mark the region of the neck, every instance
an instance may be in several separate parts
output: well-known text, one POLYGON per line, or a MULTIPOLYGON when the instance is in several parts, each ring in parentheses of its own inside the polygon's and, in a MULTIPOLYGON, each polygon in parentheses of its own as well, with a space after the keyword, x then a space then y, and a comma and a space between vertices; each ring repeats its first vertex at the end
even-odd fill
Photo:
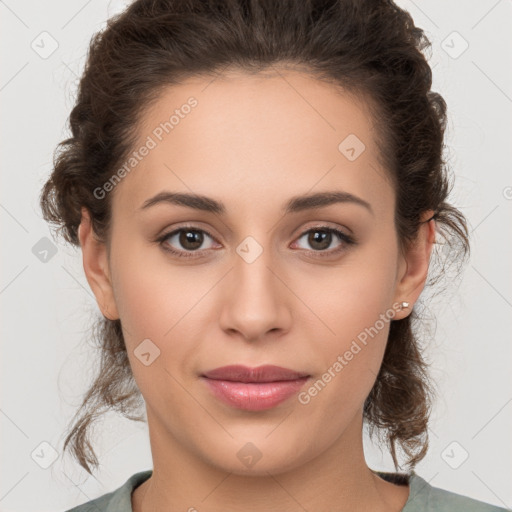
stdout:
MULTIPOLYGON (((259 470, 257 474, 252 470, 243 473, 223 470, 184 447, 177 439, 169 439, 169 431, 159 430, 157 421, 152 423, 148 409, 148 420, 154 468, 152 476, 135 490, 132 496, 132 507, 134 512, 145 512, 165 510, 207 510, 211 512, 223 512, 227 510, 237 510, 295 512, 306 510, 320 512, 370 510, 381 512, 400 511, 405 504, 409 493, 409 486, 399 486, 385 481, 373 473, 365 463, 362 440, 362 417, 355 418, 336 442, 314 458, 308 459, 307 454, 301 464, 295 460, 287 467, 276 467, 259 470)), ((318 447, 312 448, 318 454, 318 447)))

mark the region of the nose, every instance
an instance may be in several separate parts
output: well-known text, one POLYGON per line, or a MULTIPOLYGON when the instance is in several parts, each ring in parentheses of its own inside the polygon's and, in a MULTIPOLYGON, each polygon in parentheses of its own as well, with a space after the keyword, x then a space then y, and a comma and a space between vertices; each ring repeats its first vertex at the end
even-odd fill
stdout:
POLYGON ((279 271, 279 267, 272 259, 271 251, 266 249, 253 261, 237 253, 234 257, 234 266, 225 279, 223 294, 223 301, 220 319, 220 327, 231 334, 236 333, 247 341, 255 341, 265 338, 270 333, 284 333, 290 329, 292 320, 293 294, 286 285, 286 277, 279 271))

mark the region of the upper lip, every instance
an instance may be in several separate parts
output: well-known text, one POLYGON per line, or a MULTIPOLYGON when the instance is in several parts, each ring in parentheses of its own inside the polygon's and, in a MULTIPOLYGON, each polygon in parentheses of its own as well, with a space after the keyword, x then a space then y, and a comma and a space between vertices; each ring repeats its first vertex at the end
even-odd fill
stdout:
POLYGON ((211 370, 201 375, 205 377, 216 380, 223 380, 248 383, 253 382, 266 382, 287 381, 294 380, 305 377, 309 377, 309 374, 273 365, 265 365, 253 368, 241 365, 230 365, 211 370))

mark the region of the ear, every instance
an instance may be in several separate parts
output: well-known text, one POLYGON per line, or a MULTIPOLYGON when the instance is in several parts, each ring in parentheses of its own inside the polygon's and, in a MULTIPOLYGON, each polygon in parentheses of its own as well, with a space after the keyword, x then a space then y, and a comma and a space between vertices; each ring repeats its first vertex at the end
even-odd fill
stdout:
POLYGON ((431 210, 427 210, 421 217, 421 224, 415 241, 411 245, 407 251, 407 253, 400 256, 399 272, 397 285, 395 290, 394 303, 409 302, 409 307, 397 312, 394 319, 398 320, 404 318, 409 314, 422 291, 425 284, 428 272, 431 252, 435 241, 435 220, 430 220, 435 213, 431 210))
POLYGON ((82 207, 82 216, 80 225, 78 231, 78 235, 83 255, 83 264, 87 280, 96 298, 99 307, 105 317, 111 320, 119 319, 117 308, 115 303, 109 268, 107 248, 105 244, 101 242, 97 239, 93 230, 89 213, 86 207, 82 207))

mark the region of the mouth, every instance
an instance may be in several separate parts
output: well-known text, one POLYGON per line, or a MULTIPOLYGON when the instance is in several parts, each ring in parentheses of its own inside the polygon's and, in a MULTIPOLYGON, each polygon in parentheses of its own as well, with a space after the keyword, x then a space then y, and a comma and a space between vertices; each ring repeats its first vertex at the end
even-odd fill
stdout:
POLYGON ((310 378, 310 374, 275 366, 268 365, 252 369, 248 367, 238 365, 219 368, 202 374, 201 378, 215 397, 225 404, 235 408, 250 411, 260 411, 272 408, 288 400, 299 391, 310 378))
POLYGON ((242 365, 230 365, 210 370, 200 376, 215 380, 220 380, 236 382, 251 383, 266 383, 273 382, 292 381, 311 376, 306 372, 302 372, 274 365, 265 365, 253 368, 242 365))

